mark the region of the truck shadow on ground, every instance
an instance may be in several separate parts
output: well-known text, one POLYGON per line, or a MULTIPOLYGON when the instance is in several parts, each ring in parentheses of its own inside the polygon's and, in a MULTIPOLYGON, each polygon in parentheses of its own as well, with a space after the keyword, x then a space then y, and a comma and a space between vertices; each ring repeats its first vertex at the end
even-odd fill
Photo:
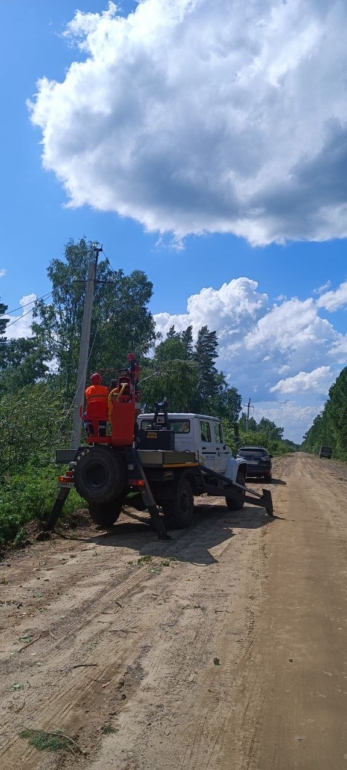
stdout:
POLYGON ((126 511, 126 517, 105 533, 105 531, 87 540, 99 546, 118 548, 129 548, 129 558, 141 558, 145 556, 173 558, 177 561, 188 562, 193 564, 206 566, 218 563, 218 559, 213 554, 213 550, 230 541, 235 535, 234 529, 256 529, 270 525, 277 517, 270 517, 266 515, 263 508, 253 507, 247 507, 241 512, 228 512, 224 506, 214 506, 201 504, 196 506, 196 513, 193 523, 187 530, 168 530, 171 540, 167 541, 158 540, 154 529, 147 523, 144 517, 130 511, 126 511))

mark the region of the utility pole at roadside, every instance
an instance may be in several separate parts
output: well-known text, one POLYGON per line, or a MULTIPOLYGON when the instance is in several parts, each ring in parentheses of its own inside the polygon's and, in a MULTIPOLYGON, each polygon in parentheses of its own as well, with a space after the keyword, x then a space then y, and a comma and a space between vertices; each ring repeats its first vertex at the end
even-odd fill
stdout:
POLYGON ((91 326, 94 292, 96 276, 96 272, 99 254, 104 249, 97 244, 93 244, 93 258, 89 263, 83 316, 81 336, 76 391, 74 403, 73 428, 72 433, 71 449, 76 449, 80 446, 81 437, 82 423, 80 415, 80 409, 83 404, 89 355, 90 330, 91 326))
POLYGON ((250 411, 251 405, 251 399, 249 398, 247 406, 246 423, 246 433, 248 432, 249 422, 250 411))

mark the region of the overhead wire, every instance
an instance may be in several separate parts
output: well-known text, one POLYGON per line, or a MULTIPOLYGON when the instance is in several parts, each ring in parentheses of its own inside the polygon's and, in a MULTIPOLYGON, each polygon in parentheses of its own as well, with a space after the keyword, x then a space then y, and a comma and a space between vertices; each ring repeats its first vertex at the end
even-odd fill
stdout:
POLYGON ((35 299, 10 311, 5 311, 7 312, 3 315, 5 316, 10 315, 17 311, 22 309, 30 305, 43 300, 47 298, 52 294, 52 290, 41 297, 35 299))
POLYGON ((32 312, 32 307, 31 309, 27 311, 20 316, 16 318, 9 323, 8 323, 6 327, 6 332, 9 327, 18 322, 28 315, 28 314, 32 312))

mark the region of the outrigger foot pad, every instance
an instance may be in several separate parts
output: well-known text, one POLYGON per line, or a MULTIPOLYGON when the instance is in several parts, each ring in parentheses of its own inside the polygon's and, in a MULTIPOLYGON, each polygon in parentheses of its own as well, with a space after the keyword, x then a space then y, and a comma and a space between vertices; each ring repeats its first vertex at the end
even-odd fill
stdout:
POLYGON ((158 535, 158 539, 163 540, 170 540, 171 538, 167 533, 164 523, 162 519, 159 514, 157 506, 154 504, 147 506, 149 511, 152 523, 158 535))
POLYGON ((271 492, 269 490, 263 489, 263 498, 264 506, 266 511, 269 516, 273 516, 274 514, 273 504, 271 492))

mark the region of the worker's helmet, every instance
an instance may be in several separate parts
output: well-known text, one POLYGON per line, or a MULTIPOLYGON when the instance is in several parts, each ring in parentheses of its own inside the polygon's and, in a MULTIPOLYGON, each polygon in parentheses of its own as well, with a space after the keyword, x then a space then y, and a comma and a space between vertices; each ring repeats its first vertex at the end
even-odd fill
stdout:
POLYGON ((130 361, 134 360, 135 358, 135 357, 134 353, 130 352, 127 355, 127 360, 130 361))
POLYGON ((100 374, 99 373, 95 373, 91 375, 90 380, 91 384, 94 385, 100 385, 102 382, 102 378, 100 374))

